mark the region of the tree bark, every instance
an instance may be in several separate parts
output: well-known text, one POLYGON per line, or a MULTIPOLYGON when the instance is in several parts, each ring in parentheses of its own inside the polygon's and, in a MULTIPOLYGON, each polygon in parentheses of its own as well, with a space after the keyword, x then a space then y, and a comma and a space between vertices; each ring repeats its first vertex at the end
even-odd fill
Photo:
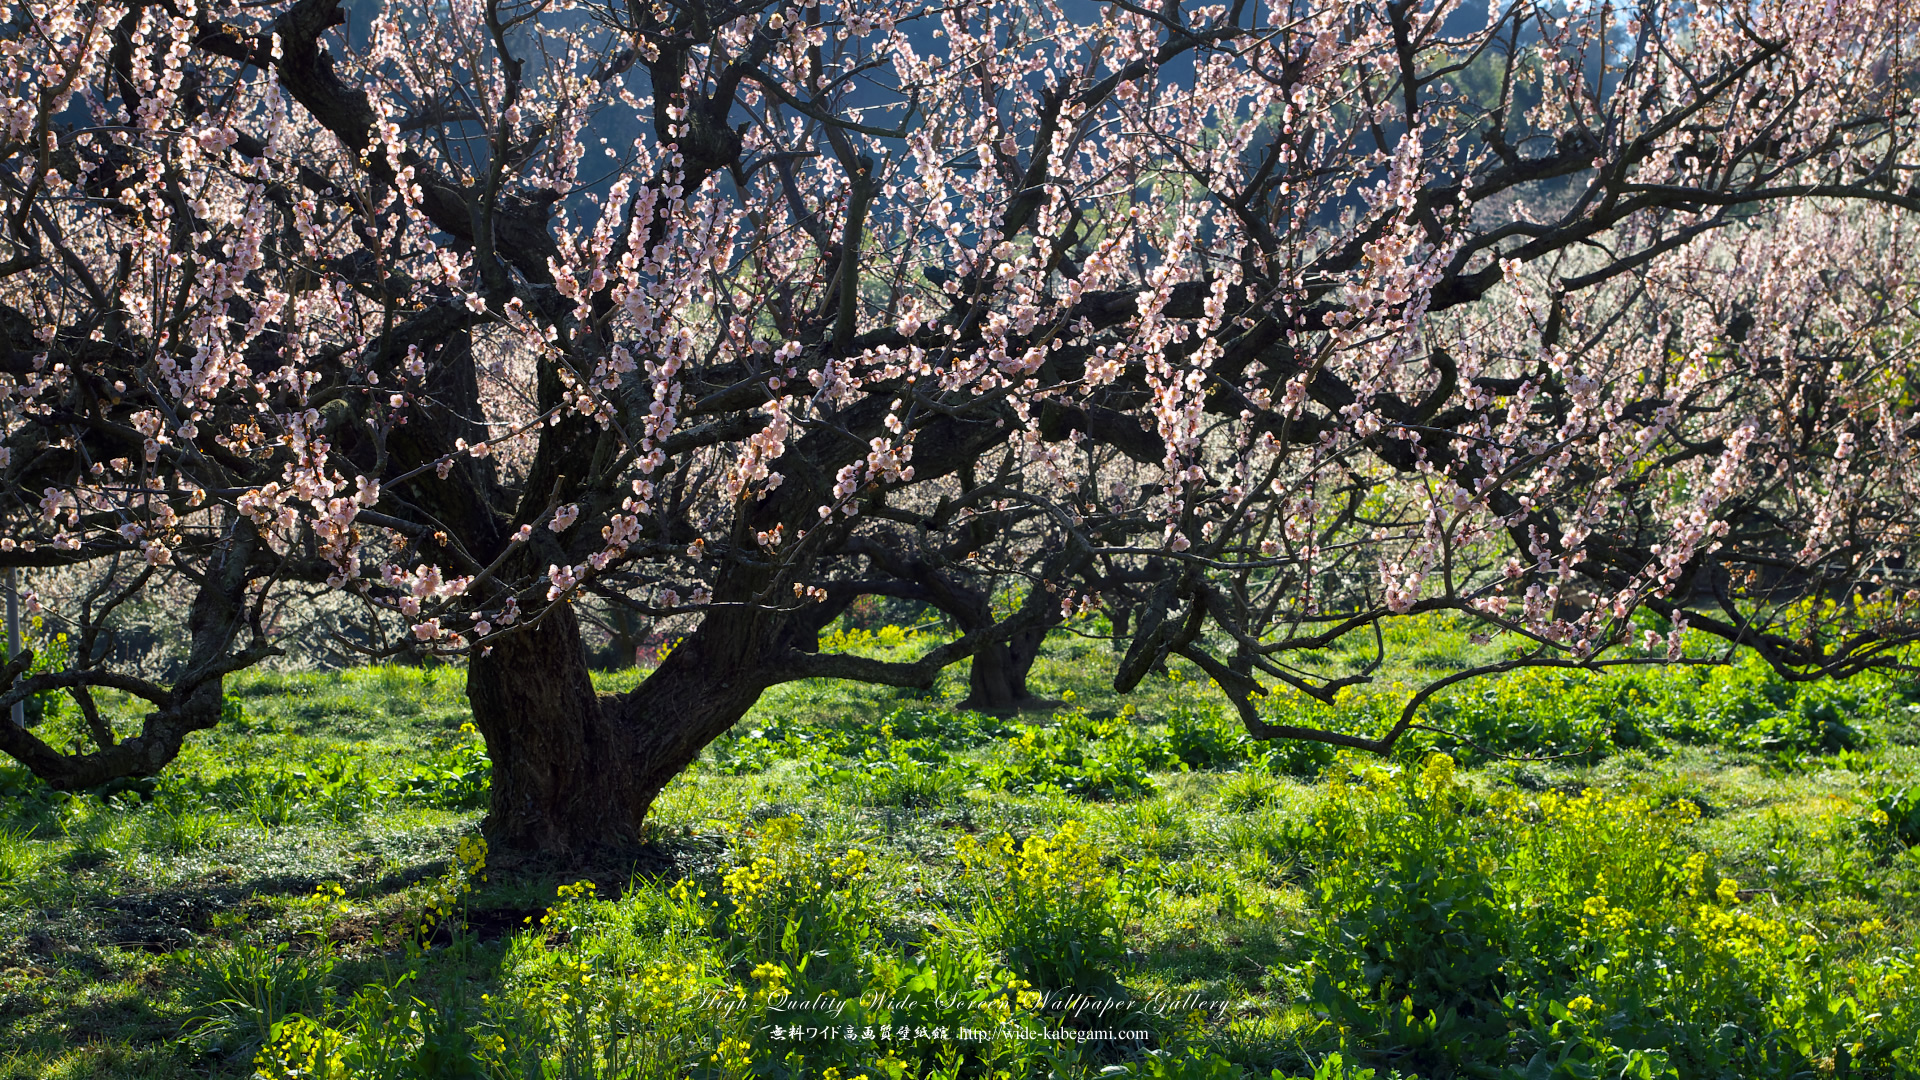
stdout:
POLYGON ((1129 630, 1133 608, 1131 603, 1109 602, 1107 609, 1113 633, 1110 643, 1111 651, 1117 654, 1123 653, 1129 636, 1129 630))
POLYGON ((485 740, 492 769, 490 812, 482 830, 493 847, 573 858, 631 847, 642 840, 642 822, 665 785, 696 760, 701 750, 747 713, 763 688, 758 681, 738 675, 765 667, 754 662, 755 620, 711 618, 633 691, 623 695, 597 694, 592 686, 576 618, 570 605, 560 604, 535 623, 470 659, 467 691, 476 726, 485 740))
POLYGON ((1039 653, 1049 627, 1041 627, 1017 633, 1009 642, 989 644, 979 649, 971 660, 968 697, 959 704, 961 709, 999 715, 1006 715, 1041 704, 1041 700, 1032 695, 1027 686, 1027 677, 1039 653))

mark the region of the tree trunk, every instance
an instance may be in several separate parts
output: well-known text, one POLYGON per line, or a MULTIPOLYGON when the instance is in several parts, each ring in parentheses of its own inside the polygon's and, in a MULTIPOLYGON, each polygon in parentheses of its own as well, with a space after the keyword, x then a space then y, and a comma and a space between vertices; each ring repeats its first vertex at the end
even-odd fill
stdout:
MULTIPOLYGON (((900 544, 857 543, 851 548, 901 581, 903 587, 888 590, 888 594, 903 596, 929 603, 953 621, 964 634, 986 629, 995 625, 991 592, 949 575, 930 562, 904 555, 900 544)), ((1047 704, 1031 695, 1025 682, 1048 632, 1062 621, 1056 610, 1040 625, 1017 633, 1010 641, 980 646, 970 661, 969 694, 959 707, 1001 716, 1047 704)), ((844 609, 854 596, 848 593, 836 596, 837 607, 822 606, 818 614, 821 628, 844 609)), ((807 651, 818 650, 810 638, 807 651)))
POLYGON ((512 848, 568 850, 587 837, 634 840, 651 797, 636 797, 636 782, 621 732, 607 720, 592 686, 574 613, 568 604, 554 607, 541 621, 500 641, 486 654, 469 659, 467 690, 476 726, 483 736, 492 768, 490 812, 484 830, 493 845, 512 848))
POLYGON ((609 607, 608 618, 614 666, 620 668, 637 666, 640 649, 644 643, 647 636, 644 623, 635 613, 619 604, 614 604, 609 607))
POLYGON ((492 768, 490 813, 482 830, 493 847, 571 857, 630 847, 641 841, 643 822, 656 797, 672 779, 694 762, 702 749, 744 716, 762 690, 759 683, 726 674, 758 669, 746 656, 750 625, 736 627, 712 617, 631 694, 602 696, 593 689, 573 609, 560 603, 541 619, 468 662, 468 693, 475 724, 485 740, 492 768))
POLYGON ((1129 603, 1119 603, 1109 602, 1107 609, 1113 632, 1110 642, 1111 651, 1117 654, 1124 653, 1128 637, 1133 605, 1129 603))
POLYGON ((1026 679, 1037 657, 1049 627, 1041 627, 1017 633, 1010 641, 983 646, 971 659, 968 695, 958 708, 997 715, 1006 715, 1043 703, 1028 691, 1026 679))

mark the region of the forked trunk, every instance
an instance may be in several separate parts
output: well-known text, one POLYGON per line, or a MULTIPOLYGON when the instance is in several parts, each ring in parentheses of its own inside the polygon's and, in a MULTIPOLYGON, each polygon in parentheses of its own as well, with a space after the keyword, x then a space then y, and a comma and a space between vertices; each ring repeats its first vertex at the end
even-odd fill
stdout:
POLYGON ((490 813, 482 830, 495 848, 573 857, 631 846, 640 840, 642 823, 657 796, 705 747, 748 711, 760 688, 721 673, 741 670, 729 656, 702 662, 703 632, 686 642, 631 694, 602 696, 593 689, 576 619, 570 605, 560 604, 535 623, 493 645, 492 652, 469 660, 468 692, 476 727, 485 739, 492 768, 490 813))
POLYGON ((1027 679, 1049 628, 1041 627, 1016 634, 1009 642, 985 645, 972 657, 969 681, 969 694, 959 708, 997 715, 1005 715, 1044 704, 1028 690, 1027 679))

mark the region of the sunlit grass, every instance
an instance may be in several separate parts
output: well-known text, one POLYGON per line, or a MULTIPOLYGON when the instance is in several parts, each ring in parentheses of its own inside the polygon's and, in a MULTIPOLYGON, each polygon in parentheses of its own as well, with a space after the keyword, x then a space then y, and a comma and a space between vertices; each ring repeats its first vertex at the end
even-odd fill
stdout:
MULTIPOLYGON (((1155 1029, 1262 1078, 1307 1069, 1328 1044, 1303 1001, 1316 959, 1304 936, 1320 909, 1316 861, 1301 839, 1335 781, 1318 775, 1332 756, 1276 756, 1241 737, 1218 692, 1178 661, 1123 700, 1111 692, 1108 643, 1059 634, 1028 680, 1037 695, 1067 703, 1057 712, 999 720, 951 713, 965 693, 965 668, 949 670, 927 692, 811 681, 778 687, 657 801, 650 826, 657 847, 638 866, 589 869, 603 895, 638 890, 606 912, 631 922, 588 958, 716 955, 711 977, 750 988, 753 963, 661 915, 680 874, 713 893, 772 818, 795 815, 820 859, 867 851, 868 980, 926 950, 959 949, 948 962, 995 980, 997 944, 966 934, 976 915, 958 850, 964 840, 1081 832, 1113 894, 1121 952, 1107 962, 1132 998, 1232 1000, 1236 1008, 1197 1026, 1155 1029), (1141 781, 1087 795, 1057 781, 1104 772, 1141 781)), ((483 883, 463 901, 469 930, 408 952, 403 932, 446 871, 457 839, 474 836, 481 812, 454 780, 474 753, 460 669, 373 667, 338 674, 246 673, 230 681, 233 721, 196 738, 152 791, 72 798, 34 791, 15 771, 0 779, 22 791, 0 808, 0 1076, 247 1076, 252 1060, 182 1030, 195 1009, 195 966, 243 946, 334 958, 322 1012, 346 1025, 419 997, 434 1016, 481 1024, 480 994, 512 994, 560 941, 537 928, 571 874, 534 864, 483 883), (315 914, 315 887, 338 884, 343 899, 326 921, 315 914)), ((1661 739, 1540 762, 1489 758, 1459 776, 1476 798, 1602 791, 1699 809, 1680 837, 1824 938, 1833 964, 1863 963, 1914 945, 1920 859, 1875 837, 1870 817, 1876 793, 1920 781, 1913 726, 1898 711, 1869 717, 1858 751, 1771 751, 1729 726, 1723 743, 1661 739)), ((1381 670, 1386 687, 1498 655, 1440 627, 1402 667, 1381 670)), ((903 659, 933 640, 874 636, 837 644, 903 659)), ((1121 1049, 1079 1057, 1060 1076, 1090 1075, 1128 1059, 1121 1049)), ((1372 641, 1327 650, 1328 661, 1356 667, 1372 658, 1372 641)), ((685 1025, 715 1053, 724 1023, 694 1016, 685 1025)), ((1553 685, 1473 700, 1553 703, 1553 685)), ((108 695, 107 708, 125 731, 138 725, 138 707, 108 695)), ((644 671, 596 675, 603 692, 631 690, 644 671)), ((1593 711, 1610 701, 1585 688, 1565 699, 1593 711)), ((74 719, 57 715, 41 730, 58 734, 74 719)))

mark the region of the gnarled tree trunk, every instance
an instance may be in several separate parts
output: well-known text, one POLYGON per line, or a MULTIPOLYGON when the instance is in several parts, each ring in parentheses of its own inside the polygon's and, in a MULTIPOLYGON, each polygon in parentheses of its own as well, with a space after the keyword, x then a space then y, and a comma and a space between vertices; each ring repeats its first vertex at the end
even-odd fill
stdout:
POLYGON ((711 619, 632 692, 618 696, 594 692, 573 609, 563 603, 469 662, 468 693, 476 726, 484 737, 493 767, 490 812, 483 830, 494 847, 569 856, 628 847, 640 841, 642 824, 656 797, 706 746, 744 716, 762 690, 762 683, 730 674, 757 670, 749 658, 754 620, 711 619))
MULTIPOLYGON (((960 703, 959 708, 1000 715, 1004 715, 1043 704, 1028 690, 1027 679, 1050 627, 1045 626, 1017 633, 1009 642, 987 644, 976 651, 971 661, 968 696, 960 703)), ((962 626, 970 630, 977 627, 962 626)))

